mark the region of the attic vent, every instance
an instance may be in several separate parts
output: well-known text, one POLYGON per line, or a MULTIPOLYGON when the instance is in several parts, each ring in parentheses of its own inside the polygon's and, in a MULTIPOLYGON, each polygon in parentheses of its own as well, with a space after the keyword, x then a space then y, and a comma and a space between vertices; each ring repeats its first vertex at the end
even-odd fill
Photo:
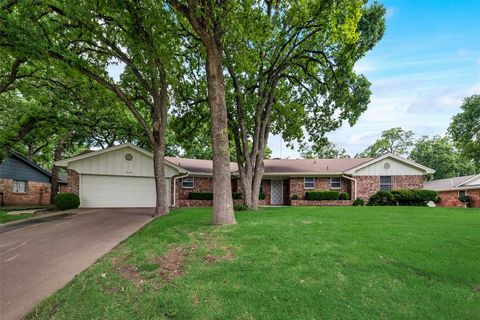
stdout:
POLYGON ((129 161, 133 160, 133 155, 131 153, 127 153, 126 155, 125 153, 125 160, 129 161))
POLYGON ((384 165, 384 167, 387 171, 390 167, 390 163, 386 162, 384 165))

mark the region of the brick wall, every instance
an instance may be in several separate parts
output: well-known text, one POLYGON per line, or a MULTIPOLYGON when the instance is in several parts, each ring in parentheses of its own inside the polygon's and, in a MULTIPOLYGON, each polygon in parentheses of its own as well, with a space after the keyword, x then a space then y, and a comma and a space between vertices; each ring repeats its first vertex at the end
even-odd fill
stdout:
POLYGON ((50 193, 51 187, 50 183, 29 181, 27 187, 27 193, 13 193, 13 179, 0 179, 0 192, 4 192, 3 199, 4 205, 49 205, 50 201, 50 193))
MULTIPOLYGON (((316 191, 325 191, 330 190, 330 177, 315 177, 315 189, 304 189, 304 177, 295 177, 289 179, 290 183, 289 185, 290 189, 290 196, 297 195, 301 199, 303 199, 305 195, 305 192, 316 191)), ((334 190, 341 192, 348 192, 352 196, 351 184, 350 180, 341 177, 341 185, 340 190, 336 189, 334 190)))
MULTIPOLYGON (((450 191, 439 191, 438 194, 440 201, 436 205, 443 207, 464 207, 464 203, 459 200, 458 190, 454 190, 450 191)), ((480 207, 480 189, 475 189, 467 190, 467 194, 470 200, 471 207, 480 207)))
MULTIPOLYGON (((213 179, 204 177, 194 177, 194 188, 190 189, 186 188, 182 188, 181 178, 177 180, 175 189, 176 199, 176 207, 205 207, 212 206, 212 201, 206 200, 193 200, 189 199, 189 192, 213 192, 213 179)), ((271 185, 270 180, 262 180, 262 184, 264 189, 265 196, 265 200, 259 200, 259 205, 265 205, 270 203, 271 191, 271 185)), ((242 192, 241 184, 239 179, 232 179, 232 192, 242 192)), ((244 204, 243 199, 234 199, 234 204, 244 204)), ((173 184, 173 178, 172 180, 172 186, 173 184)), ((172 201, 173 204, 173 198, 172 201)))
POLYGON ((181 178, 177 180, 175 194, 176 192, 176 200, 188 200, 189 198, 189 193, 192 192, 213 192, 213 180, 212 178, 204 177, 194 177, 194 188, 182 188, 182 180, 181 178))
MULTIPOLYGON (((199 200, 183 199, 181 200, 177 200, 176 205, 176 207, 212 207, 213 205, 213 201, 211 200, 199 200)), ((234 199, 233 201, 234 205, 241 204, 243 204, 243 200, 241 199, 234 199)))
POLYGON ((262 180, 263 190, 265 195, 265 199, 261 200, 259 200, 259 205, 269 205, 271 202, 271 180, 262 180))
POLYGON ((320 201, 300 200, 291 200, 291 205, 294 206, 350 206, 354 203, 353 202, 352 200, 324 200, 320 201))
MULTIPOLYGON (((357 198, 361 198, 367 201, 372 195, 380 190, 380 176, 356 176, 354 177, 357 182, 357 198)), ((424 176, 419 175, 407 175, 403 176, 392 176, 392 190, 405 189, 419 189, 423 187, 424 176)))
POLYGON ((67 170, 68 176, 68 184, 66 185, 62 184, 60 187, 60 192, 64 192, 73 193, 79 195, 79 173, 73 170, 69 169, 67 170))

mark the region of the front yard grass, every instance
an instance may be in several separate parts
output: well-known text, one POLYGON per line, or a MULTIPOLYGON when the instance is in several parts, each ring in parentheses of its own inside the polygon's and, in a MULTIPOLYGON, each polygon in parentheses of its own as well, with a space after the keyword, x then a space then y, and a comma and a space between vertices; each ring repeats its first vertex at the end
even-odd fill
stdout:
POLYGON ((2 211, 4 210, 0 211, 0 224, 2 224, 13 221, 29 218, 33 216, 34 215, 30 213, 16 214, 7 214, 10 212, 6 211, 2 211))
POLYGON ((478 319, 480 314, 480 210, 407 207, 283 207, 262 209, 258 212, 237 212, 237 226, 210 227, 210 209, 183 209, 173 211, 169 216, 156 219, 124 242, 32 311, 28 318, 55 319, 416 319, 478 319))

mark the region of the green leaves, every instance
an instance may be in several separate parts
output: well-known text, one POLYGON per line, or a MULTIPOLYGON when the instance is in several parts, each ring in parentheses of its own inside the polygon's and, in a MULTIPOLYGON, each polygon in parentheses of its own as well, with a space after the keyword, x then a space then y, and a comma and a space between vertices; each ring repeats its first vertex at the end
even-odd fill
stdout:
POLYGON ((397 127, 386 130, 382 132, 381 138, 376 141, 364 151, 356 155, 356 157, 378 157, 388 153, 397 155, 407 157, 411 148, 414 144, 414 135, 413 131, 404 131, 401 127, 397 127))
POLYGON ((435 179, 440 179, 474 174, 476 171, 475 163, 461 155, 461 154, 454 146, 450 138, 448 137, 434 136, 431 138, 424 136, 416 142, 414 147, 410 154, 410 158, 416 162, 436 170, 432 177, 435 179))
POLYGON ((474 160, 480 169, 480 95, 474 95, 465 99, 463 104, 461 107, 462 111, 453 117, 449 129, 449 133, 451 134, 457 148, 462 151, 465 157, 469 158, 474 160))

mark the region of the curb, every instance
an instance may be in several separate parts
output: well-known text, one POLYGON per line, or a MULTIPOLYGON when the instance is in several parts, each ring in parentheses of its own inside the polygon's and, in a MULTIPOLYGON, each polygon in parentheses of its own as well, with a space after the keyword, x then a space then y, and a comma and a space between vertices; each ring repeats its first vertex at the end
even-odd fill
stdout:
POLYGON ((61 211, 60 211, 52 213, 43 214, 35 216, 35 215, 29 218, 17 220, 9 222, 2 224, 0 224, 0 231, 9 227, 19 224, 32 222, 46 218, 54 217, 60 215, 66 215, 64 214, 71 215, 76 214, 75 209, 71 209, 73 210, 61 211))

